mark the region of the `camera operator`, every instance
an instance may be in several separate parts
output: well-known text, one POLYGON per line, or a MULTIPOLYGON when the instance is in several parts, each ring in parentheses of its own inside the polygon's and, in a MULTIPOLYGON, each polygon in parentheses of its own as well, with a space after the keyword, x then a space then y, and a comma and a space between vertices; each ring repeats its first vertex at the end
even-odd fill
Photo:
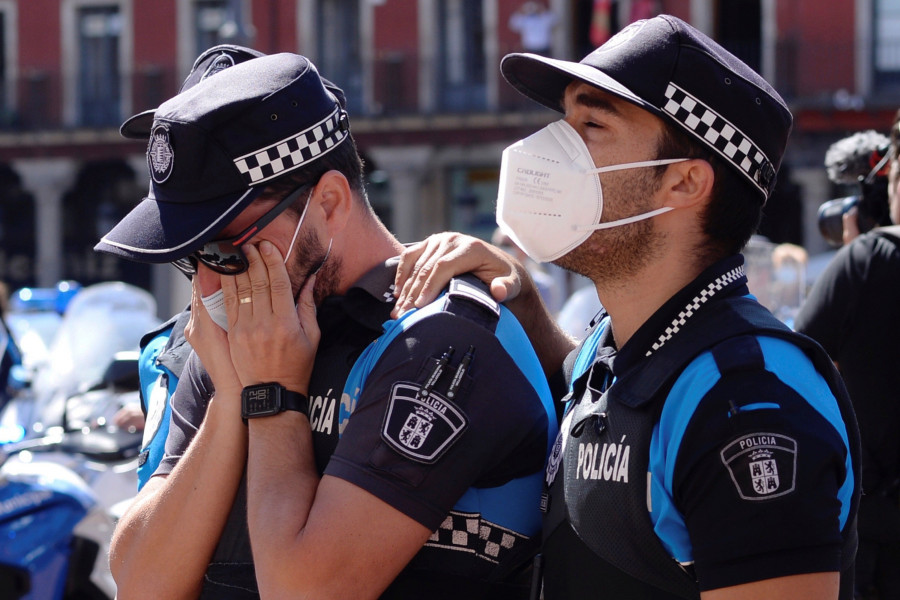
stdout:
MULTIPOLYGON (((842 247, 816 282, 795 321, 795 328, 821 342, 842 373, 858 418, 862 446, 863 490, 858 527, 860 541, 856 564, 856 582, 859 598, 884 600, 900 598, 900 502, 900 406, 896 396, 900 383, 900 371, 896 363, 896 344, 900 334, 900 225, 873 228, 842 247)), ((889 165, 885 202, 878 209, 886 211, 893 223, 900 223, 900 164, 898 154, 900 115, 899 110, 892 126, 887 161, 889 165)), ((862 227, 863 207, 861 202, 858 208, 862 227)))
POLYGON ((818 221, 821 234, 831 245, 836 247, 847 244, 859 235, 877 227, 891 224, 888 208, 887 189, 889 138, 871 129, 842 139, 830 146, 825 156, 825 165, 830 181, 835 184, 853 185, 858 188, 858 194, 827 201, 821 205, 818 212, 818 221))

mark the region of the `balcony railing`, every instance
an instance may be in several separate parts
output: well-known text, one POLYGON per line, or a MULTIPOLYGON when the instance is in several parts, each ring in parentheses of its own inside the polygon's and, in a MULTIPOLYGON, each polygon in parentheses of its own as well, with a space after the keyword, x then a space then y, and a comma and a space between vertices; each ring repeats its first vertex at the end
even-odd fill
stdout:
MULTIPOLYGON (((102 88, 108 92, 81 84, 71 77, 47 70, 32 70, 14 80, 0 80, 0 132, 8 133, 47 130, 91 128, 116 128, 132 114, 157 106, 178 92, 182 79, 169 67, 149 67, 122 77, 120 81, 103 83, 102 88)), ((488 82, 463 82, 442 88, 439 82, 429 82, 430 89, 424 92, 420 83, 420 73, 434 73, 429 69, 421 69, 417 57, 396 53, 385 53, 376 59, 368 70, 370 81, 365 82, 362 89, 347 89, 351 118, 454 113, 497 113, 540 109, 537 105, 512 89, 497 74, 493 86, 496 91, 493 98, 488 98, 488 82)))
MULTIPOLYGON (((182 78, 171 66, 149 66, 102 86, 105 91, 89 88, 74 77, 47 70, 23 69, 17 80, 0 80, 0 133, 89 128, 116 128, 131 114, 157 106, 178 91, 182 78)), ((384 50, 355 78, 356 89, 347 88, 351 118, 419 116, 447 114, 502 114, 541 109, 537 104, 518 93, 502 79, 498 69, 486 69, 488 81, 439 82, 433 64, 423 65, 418 54, 384 50)), ((856 90, 856 52, 851 43, 796 43, 784 41, 776 49, 774 86, 790 102, 822 102, 843 90, 856 90)), ((873 71, 871 78, 873 94, 867 101, 881 97, 893 101, 900 93, 900 67, 895 71, 873 71)), ((753 54, 754 48, 742 48, 753 54)))

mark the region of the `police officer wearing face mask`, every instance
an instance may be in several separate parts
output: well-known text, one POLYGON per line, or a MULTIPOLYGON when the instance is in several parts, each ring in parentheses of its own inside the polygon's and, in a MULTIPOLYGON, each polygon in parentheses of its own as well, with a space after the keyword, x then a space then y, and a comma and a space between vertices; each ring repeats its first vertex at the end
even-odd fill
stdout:
POLYGON ((535 260, 552 262, 591 278, 606 312, 577 349, 549 318, 522 266, 483 243, 454 233, 437 236, 408 251, 398 272, 398 313, 428 300, 427 289, 457 270, 474 271, 522 319, 548 374, 561 373, 567 385, 559 436, 547 464, 544 495, 543 590, 546 599, 649 598, 852 598, 860 476, 857 426, 845 390, 828 356, 815 342, 786 328, 749 294, 741 248, 754 233, 784 152, 793 119, 781 98, 761 77, 703 34, 678 19, 665 15, 632 24, 577 64, 522 53, 507 56, 500 65, 505 78, 520 92, 564 114, 564 119, 509 147, 503 154, 497 214, 498 224, 535 260))
MULTIPOLYGON (((175 315, 155 329, 145 334, 140 341, 139 371, 141 406, 145 419, 145 424, 142 445, 138 459, 138 489, 142 488, 158 466, 163 457, 170 418, 171 404, 169 400, 177 385, 178 378, 191 350, 190 346, 184 338, 184 329, 190 317, 189 307, 175 315)), ((180 90, 185 91, 204 80, 236 64, 264 55, 253 49, 230 44, 220 44, 203 51, 195 61, 180 90)), ((135 115, 125 121, 119 129, 122 136, 131 139, 147 141, 150 137, 155 110, 149 109, 135 115)), ((325 80, 326 87, 334 85, 325 80)))
POLYGON ((171 419, 162 461, 116 528, 109 561, 121 597, 200 597, 221 599, 271 597, 350 598, 527 598, 541 524, 539 507, 544 463, 558 431, 550 393, 540 365, 519 323, 472 277, 455 278, 440 300, 391 321, 396 257, 403 247, 377 218, 366 200, 361 166, 339 90, 329 89, 307 58, 289 53, 254 58, 227 68, 187 89, 155 110, 147 154, 151 193, 101 240, 96 249, 141 262, 172 262, 192 278, 193 293, 186 337, 192 348, 171 401, 171 419))

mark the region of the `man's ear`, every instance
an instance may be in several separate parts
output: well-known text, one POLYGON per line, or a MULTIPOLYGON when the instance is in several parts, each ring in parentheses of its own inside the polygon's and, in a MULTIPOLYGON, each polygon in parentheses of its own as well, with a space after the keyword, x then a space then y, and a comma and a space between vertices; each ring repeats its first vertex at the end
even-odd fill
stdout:
POLYGON ((692 159, 685 161, 671 164, 664 175, 662 184, 666 194, 665 205, 677 208, 687 208, 707 201, 712 192, 715 176, 714 171, 710 163, 702 159, 692 159))
POLYGON ((349 184, 345 176, 337 170, 331 170, 322 175, 316 185, 315 194, 318 198, 318 203, 323 211, 326 223, 332 235, 345 227, 350 215, 354 201, 349 184))

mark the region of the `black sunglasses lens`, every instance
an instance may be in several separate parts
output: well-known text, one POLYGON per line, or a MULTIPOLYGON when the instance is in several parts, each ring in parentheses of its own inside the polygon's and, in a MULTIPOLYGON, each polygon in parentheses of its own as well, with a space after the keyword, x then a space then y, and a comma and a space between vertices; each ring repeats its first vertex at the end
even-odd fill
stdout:
POLYGON ((196 253, 198 259, 212 270, 221 274, 234 275, 244 272, 248 268, 249 264, 244 254, 239 248, 235 248, 230 242, 213 242, 206 244, 202 250, 196 253))
POLYGON ((187 275, 192 276, 197 273, 197 259, 192 255, 190 255, 176 260, 172 262, 173 266, 174 266, 187 275))

